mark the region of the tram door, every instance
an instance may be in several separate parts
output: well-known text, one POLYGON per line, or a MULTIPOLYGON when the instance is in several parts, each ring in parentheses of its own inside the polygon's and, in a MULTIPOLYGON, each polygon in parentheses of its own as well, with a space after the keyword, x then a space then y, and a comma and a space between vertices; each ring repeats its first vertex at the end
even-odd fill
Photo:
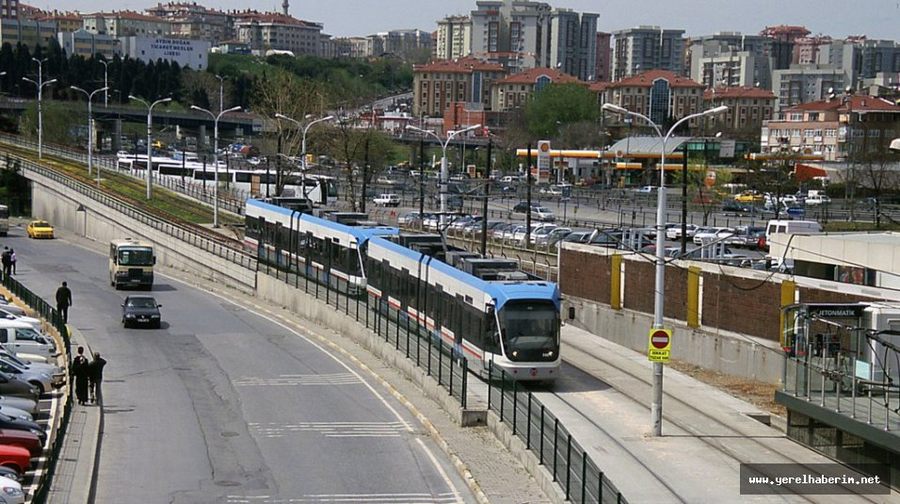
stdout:
POLYGON ((252 174, 250 182, 250 190, 251 194, 258 196, 262 194, 260 189, 261 183, 261 176, 258 174, 252 174))

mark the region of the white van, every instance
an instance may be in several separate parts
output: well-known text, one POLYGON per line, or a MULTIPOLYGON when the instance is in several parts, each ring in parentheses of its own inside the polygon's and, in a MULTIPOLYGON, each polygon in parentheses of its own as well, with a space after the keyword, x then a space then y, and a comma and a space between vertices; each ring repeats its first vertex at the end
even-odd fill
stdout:
POLYGON ((769 220, 766 230, 766 242, 769 243, 772 239, 772 235, 781 233, 788 234, 814 234, 822 232, 822 227, 817 221, 793 220, 769 220))
POLYGON ((0 319, 0 346, 4 347, 8 352, 15 354, 33 354, 48 357, 56 356, 58 352, 55 343, 51 337, 43 334, 38 331, 28 323, 12 320, 0 319))

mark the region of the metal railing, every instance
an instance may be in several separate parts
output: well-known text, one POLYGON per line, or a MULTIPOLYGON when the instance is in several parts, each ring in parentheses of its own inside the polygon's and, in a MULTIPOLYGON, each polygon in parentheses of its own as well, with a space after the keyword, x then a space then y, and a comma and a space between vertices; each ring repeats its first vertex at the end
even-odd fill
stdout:
POLYGON ((462 408, 466 408, 468 384, 468 362, 460 349, 443 341, 439 334, 435 335, 421 326, 406 312, 390 305, 387 300, 368 292, 357 292, 357 287, 346 280, 329 273, 330 269, 327 264, 322 268, 316 268, 308 257, 295 255, 289 262, 282 250, 269 257, 259 258, 259 272, 272 276, 314 297, 348 316, 375 333, 435 380, 460 402, 462 408))
MULTIPOLYGON (((192 180, 183 182, 177 178, 157 176, 153 183, 209 205, 214 205, 214 201, 212 191, 206 189, 206 184, 192 180)), ((119 166, 117 157, 94 155, 93 164, 97 167, 139 180, 143 181, 146 176, 145 170, 125 169, 119 166)), ((81 164, 87 165, 87 156, 84 152, 71 148, 50 143, 44 142, 43 149, 45 156, 54 157, 81 164)), ((233 191, 220 188, 219 195, 219 205, 221 209, 240 215, 244 213, 246 196, 242 191, 233 191)), ((6 133, 0 133, 0 143, 37 152, 37 143, 19 136, 6 133)))
POLYGON ((234 240, 196 225, 170 222, 153 215, 145 210, 118 197, 98 189, 92 185, 75 180, 46 167, 12 154, 7 154, 3 168, 9 169, 13 165, 22 170, 30 171, 64 185, 95 201, 156 230, 245 268, 256 270, 256 259, 241 248, 234 240))
POLYGON ((509 425, 514 435, 518 437, 552 475, 554 481, 564 493, 566 500, 579 504, 595 503, 602 504, 614 503, 619 504, 627 502, 620 492, 555 415, 540 402, 531 391, 526 390, 516 381, 509 378, 504 370, 496 370, 491 363, 489 367, 488 392, 488 408, 498 414, 500 421, 509 425))
MULTIPOLYGON (((3 278, 2 283, 13 295, 37 312, 40 318, 48 321, 58 332, 62 339, 67 359, 71 356, 70 348, 71 344, 69 333, 65 323, 57 310, 42 298, 34 293, 11 276, 7 275, 3 278)), ((65 400, 55 437, 46 454, 46 470, 41 473, 38 480, 32 502, 40 504, 47 502, 52 481, 61 452, 70 418, 72 407, 71 401, 65 400)), ((66 362, 66 370, 70 363, 66 362)))

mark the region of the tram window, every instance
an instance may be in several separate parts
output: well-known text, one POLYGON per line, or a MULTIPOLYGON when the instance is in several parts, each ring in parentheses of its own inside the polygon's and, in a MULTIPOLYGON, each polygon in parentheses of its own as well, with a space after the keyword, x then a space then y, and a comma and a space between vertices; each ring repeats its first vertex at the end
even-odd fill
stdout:
POLYGON ((235 175, 235 181, 238 182, 247 183, 251 182, 251 173, 247 172, 236 172, 235 175))

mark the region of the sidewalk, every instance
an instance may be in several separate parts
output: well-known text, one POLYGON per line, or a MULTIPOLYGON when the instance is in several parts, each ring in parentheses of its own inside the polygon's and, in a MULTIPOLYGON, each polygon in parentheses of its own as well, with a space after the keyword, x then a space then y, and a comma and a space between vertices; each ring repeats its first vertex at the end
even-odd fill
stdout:
MULTIPOLYGON (((80 406, 73 399, 71 386, 64 387, 68 394, 66 400, 73 401, 71 415, 49 492, 48 501, 53 503, 78 504, 93 502, 92 491, 96 474, 96 458, 99 452, 103 418, 102 406, 91 404, 80 406)), ((80 346, 85 347, 86 355, 93 355, 87 341, 78 329, 69 325, 72 352, 80 346)))

